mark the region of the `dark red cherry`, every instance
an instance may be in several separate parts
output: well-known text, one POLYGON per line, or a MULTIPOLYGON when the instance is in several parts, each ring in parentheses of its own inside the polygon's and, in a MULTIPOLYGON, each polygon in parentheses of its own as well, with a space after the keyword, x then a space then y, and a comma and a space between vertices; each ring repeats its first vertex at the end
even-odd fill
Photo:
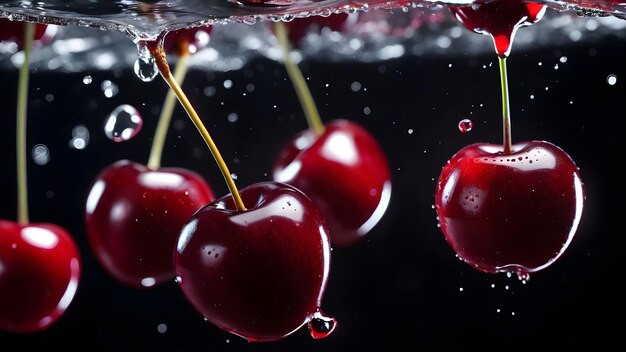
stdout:
POLYGON ((115 279, 121 283, 134 288, 148 288, 169 281, 174 282, 173 253, 180 230, 192 214, 201 207, 215 198, 212 190, 201 176, 189 170, 180 168, 161 168, 153 171, 144 165, 126 160, 121 160, 104 169, 95 179, 87 197, 85 212, 85 223, 88 239, 92 250, 102 267, 115 279))
POLYGON ((0 330, 18 333, 30 333, 46 330, 60 319, 73 300, 79 284, 81 272, 81 260, 78 248, 70 234, 64 229, 54 224, 44 223, 19 224, 11 221, 0 220, 0 330))
MULTIPOLYGON (((181 231, 174 257, 178 282, 186 298, 205 319, 220 328, 251 341, 271 341, 281 339, 291 334, 313 319, 319 319, 320 306, 329 273, 331 255, 328 236, 322 215, 314 203, 300 191, 290 185, 273 182, 261 182, 242 189, 240 195, 248 210, 243 211, 237 210, 230 194, 207 205, 194 214, 181 231)), ((332 331, 329 323, 328 332, 332 331)))
POLYGON ((511 44, 516 31, 520 27, 532 25, 542 18, 546 9, 546 5, 519 0, 494 0, 466 6, 449 6, 450 10, 465 27, 472 31, 492 36, 498 56, 505 57, 509 55, 511 48, 511 44))
POLYGON ((389 202, 391 193, 390 171, 386 157, 377 141, 366 129, 352 121, 339 119, 326 124, 323 134, 318 136, 312 129, 305 130, 293 137, 279 155, 273 170, 273 180, 288 183, 303 191, 318 205, 325 217, 330 233, 332 244, 338 246, 352 245, 362 239, 380 220, 385 212, 389 202))
POLYGON ((288 37, 291 43, 297 46, 300 40, 310 33, 316 32, 319 33, 325 28, 338 32, 342 32, 347 24, 349 17, 349 13, 340 13, 332 14, 328 16, 316 15, 305 17, 297 17, 290 21, 284 22, 288 29, 288 37))
MULTIPOLYGON (((4 18, 0 18, 0 42, 7 41, 17 43, 19 51, 23 48, 23 44, 25 32, 25 22, 19 21, 14 21, 4 18)), ((48 26, 45 24, 39 24, 38 22, 35 26, 35 30, 33 40, 40 40, 43 38, 45 33, 48 26)))
POLYGON ((558 147, 546 141, 530 141, 513 145, 510 153, 504 153, 502 145, 484 144, 473 144, 462 149, 444 166, 437 184, 435 202, 439 223, 447 241, 462 260, 477 269, 487 273, 514 272, 521 276, 546 268, 560 257, 572 241, 581 217, 583 205, 583 191, 578 169, 571 157, 558 147))
POLYGON ((210 26, 205 26, 181 29, 169 32, 165 35, 163 43, 163 49, 166 53, 181 56, 193 53, 208 45, 210 32, 211 33, 214 26, 208 25, 210 26))

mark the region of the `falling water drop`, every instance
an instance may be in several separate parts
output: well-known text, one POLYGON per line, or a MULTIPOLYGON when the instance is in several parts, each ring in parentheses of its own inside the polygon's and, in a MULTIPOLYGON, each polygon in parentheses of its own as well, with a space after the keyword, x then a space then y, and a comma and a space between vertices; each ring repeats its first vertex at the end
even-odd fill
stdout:
POLYGON ((134 65, 134 72, 141 80, 145 82, 149 82, 153 80, 158 74, 158 70, 155 59, 151 54, 145 42, 137 42, 138 53, 138 57, 134 65))
POLYGON ((311 335, 314 339, 322 339, 326 337, 331 334, 337 325, 337 322, 335 318, 324 315, 321 311, 317 310, 312 316, 308 324, 309 331, 311 335))
POLYGON ((110 139, 116 142, 123 142, 132 138, 138 134, 143 124, 143 120, 138 111, 132 106, 127 104, 123 104, 114 109, 112 113, 109 115, 104 128, 106 136, 110 139))
POLYGON ((471 120, 469 119, 463 119, 459 121, 458 125, 458 129, 463 133, 465 133, 471 131, 473 127, 473 124, 471 120))
POLYGON ((38 144, 33 147, 32 152, 32 157, 34 162, 38 165, 45 165, 49 162, 50 158, 50 155, 49 150, 47 146, 43 144, 38 144))

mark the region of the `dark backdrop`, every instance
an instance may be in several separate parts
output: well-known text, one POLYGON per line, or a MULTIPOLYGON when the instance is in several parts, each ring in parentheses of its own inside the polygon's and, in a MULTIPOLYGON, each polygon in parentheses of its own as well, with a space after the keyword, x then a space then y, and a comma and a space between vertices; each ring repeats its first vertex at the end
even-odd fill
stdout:
MULTIPOLYGON (((0 332, 1 349, 108 351, 144 350, 165 351, 459 351, 563 350, 574 348, 607 352, 622 344, 624 305, 624 187, 622 167, 624 148, 625 42, 609 36, 593 42, 514 50, 508 61, 514 141, 543 138, 564 148, 578 164, 584 185, 585 202, 582 220, 571 246, 555 264, 534 275, 525 284, 512 277, 480 273, 457 259, 438 228, 433 206, 435 183, 442 166, 458 150, 471 142, 501 142, 501 113, 498 68, 495 54, 421 57, 412 56, 372 63, 304 61, 302 65, 324 120, 342 117, 360 122, 377 137, 388 156, 393 173, 393 193, 387 213, 366 239, 354 247, 333 249, 331 274, 322 308, 341 323, 328 339, 314 341, 304 328, 279 342, 251 343, 213 327, 191 308, 174 282, 149 290, 134 290, 119 285, 102 271, 88 248, 83 227, 83 206, 90 182, 101 169, 122 157, 146 163, 158 112, 167 88, 161 79, 142 83, 130 68, 111 72, 94 71, 66 74, 38 71, 31 75, 28 141, 29 149, 40 143, 49 146, 50 163, 39 166, 29 159, 30 221, 54 222, 68 229, 80 246, 84 268, 76 298, 60 321, 47 331, 25 336, 0 332), (116 106, 126 103, 134 105, 144 118, 143 130, 131 141, 116 144, 104 137, 103 120, 116 106), (89 145, 82 151, 68 147, 73 126, 84 124, 90 131, 89 145), (106 79, 118 84, 119 94, 106 98, 99 85, 106 79), (456 123, 465 117, 474 120, 472 132, 459 133, 456 123), (618 76, 616 85, 606 84, 610 73, 618 76), (353 81, 361 84, 360 91, 351 90, 353 81), (93 77, 90 85, 82 83, 85 75, 93 77), (159 332, 160 323, 167 331, 159 332)), ((283 143, 306 126, 296 96, 281 64, 259 56, 237 71, 221 72, 191 71, 183 85, 208 127, 241 186, 268 179, 273 161, 283 143), (230 113, 238 114, 235 123, 227 120, 230 113), (234 82, 230 89, 223 87, 225 79, 234 82)), ((16 71, 6 69, 0 72, 1 131, 0 176, 0 218, 14 220, 16 212, 14 137, 16 71)), ((227 189, 205 145, 181 109, 177 109, 165 151, 163 166, 184 166, 204 175, 220 195, 227 189)))

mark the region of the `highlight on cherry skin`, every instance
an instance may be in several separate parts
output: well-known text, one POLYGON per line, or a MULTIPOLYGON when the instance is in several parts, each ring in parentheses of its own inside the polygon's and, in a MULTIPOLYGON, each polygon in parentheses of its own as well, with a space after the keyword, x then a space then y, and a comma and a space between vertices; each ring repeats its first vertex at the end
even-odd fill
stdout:
POLYGON ((514 144, 509 152, 504 152, 502 145, 478 143, 467 146, 455 154, 443 168, 437 183, 435 199, 435 207, 439 223, 446 240, 462 260, 476 269, 487 273, 508 272, 516 273, 520 279, 528 279, 530 274, 550 266, 561 256, 573 240, 583 210, 583 189, 578 169, 571 157, 560 148, 548 142, 535 140, 514 144))
POLYGON ((248 210, 238 210, 230 194, 207 205, 194 214, 181 231, 174 257, 177 280, 186 298, 205 319, 216 326, 252 342, 273 341, 283 339, 307 324, 313 338, 323 338, 332 332, 336 324, 335 319, 324 314, 320 307, 329 274, 331 255, 328 233, 323 217, 316 205, 303 193, 295 187, 281 183, 268 181, 253 184, 241 190, 240 195, 248 210))
POLYGON ((212 33, 213 26, 209 25, 207 26, 202 26, 190 28, 185 28, 167 32, 163 39, 163 50, 168 54, 172 54, 180 57, 185 55, 192 54, 205 47, 209 44, 211 31, 212 33))
POLYGON ((329 229, 333 246, 349 246, 361 241, 380 220, 386 211, 391 197, 391 174, 386 156, 378 142, 365 128, 350 120, 338 119, 326 123, 323 133, 319 136, 311 129, 304 130, 293 137, 280 152, 274 166, 273 177, 275 181, 288 183, 301 190, 315 202, 324 215, 329 229))
POLYGON ((207 203, 215 199, 213 190, 199 174, 183 168, 165 168, 151 169, 142 164, 128 160, 121 160, 106 167, 93 181, 85 203, 85 228, 91 249, 101 266, 117 281, 132 288, 149 288, 167 282, 173 282, 175 277, 172 257, 180 230, 193 213, 207 203))
POLYGON ((73 300, 79 284, 81 272, 81 259, 77 245, 67 231, 57 225, 46 223, 19 224, 12 221, 0 220, 0 330, 16 333, 32 333, 46 330, 56 323, 63 315, 73 300))

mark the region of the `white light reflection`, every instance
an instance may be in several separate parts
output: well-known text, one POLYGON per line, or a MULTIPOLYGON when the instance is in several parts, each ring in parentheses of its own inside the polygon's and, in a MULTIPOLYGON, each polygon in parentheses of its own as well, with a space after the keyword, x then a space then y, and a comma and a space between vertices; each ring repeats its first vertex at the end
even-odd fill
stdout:
POLYGON ((377 224, 384 214, 387 208, 390 201, 391 191, 391 181, 386 181, 383 186, 380 200, 378 205, 368 220, 361 225, 357 232, 358 235, 362 236, 366 234, 377 224))
POLYGON ((293 179, 294 179, 302 167, 301 161, 297 160, 291 162, 288 166, 276 173, 274 177, 275 181, 280 182, 288 182, 293 179))
POLYGON ((87 198, 86 206, 86 210, 87 214, 93 214, 98 203, 105 189, 105 182, 99 179, 93 186, 87 198))
POLYGON ((24 227, 21 232, 21 236, 23 240, 31 245, 39 248, 48 249, 52 249, 57 245, 59 240, 57 235, 51 231, 47 229, 38 227, 24 227))
POLYGON ((182 253, 184 251, 192 236, 197 230, 197 225, 198 221, 197 219, 193 219, 185 225, 182 229, 178 239, 177 245, 177 249, 178 253, 182 253))
POLYGON ((146 287, 150 287, 154 286, 156 282, 155 278, 151 277, 145 277, 147 278, 143 278, 141 281, 142 286, 146 287))
POLYGON ((353 139, 343 134, 332 134, 328 139, 324 145, 321 152, 324 157, 330 160, 333 160, 343 164, 350 165, 356 164, 358 160, 357 149, 353 139))
MULTIPOLYGON (((551 153, 540 147, 534 147, 523 153, 515 153, 503 156, 486 156, 483 158, 477 159, 477 162, 498 165, 503 165, 523 171, 529 171, 545 169, 554 169, 556 166, 556 158, 551 153)), ((501 146, 489 145, 491 146, 481 146, 480 148, 486 152, 491 154, 495 154, 501 150, 501 146)))
POLYGON ((303 208, 298 200, 291 196, 282 196, 262 207, 254 209, 232 216, 230 220, 238 225, 245 226, 252 224, 259 220, 264 221, 270 217, 283 217, 294 221, 295 222, 303 222, 304 214, 303 208), (279 211, 280 208, 290 210, 279 211))
POLYGON ((182 176, 176 174, 163 172, 150 172, 139 175, 138 180, 139 184, 145 187, 152 188, 164 188, 168 187, 175 188, 180 187, 184 184, 185 180, 182 176))
POLYGON ((78 279, 80 276, 80 264, 78 258, 73 258, 70 263, 70 269, 71 273, 70 275, 71 279, 63 295, 58 304, 57 309, 62 311, 66 310, 69 305, 72 301, 74 297, 78 287, 78 279))

